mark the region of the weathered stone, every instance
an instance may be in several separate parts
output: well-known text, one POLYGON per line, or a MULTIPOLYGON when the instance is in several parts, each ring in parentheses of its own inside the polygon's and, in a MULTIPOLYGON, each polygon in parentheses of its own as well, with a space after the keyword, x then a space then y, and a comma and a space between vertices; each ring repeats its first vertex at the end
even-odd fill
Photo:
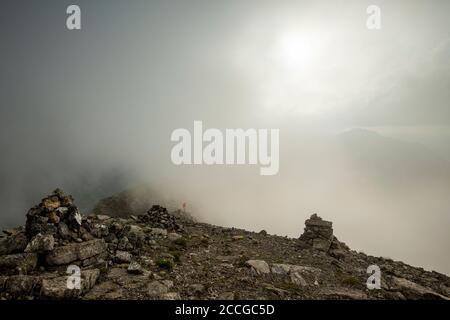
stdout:
POLYGON ((14 297, 26 296, 31 295, 36 285, 40 282, 40 278, 36 276, 18 275, 14 275, 16 276, 11 276, 7 278, 4 288, 4 290, 14 297))
POLYGON ((170 292, 162 294, 160 298, 164 300, 180 300, 181 298, 179 294, 180 293, 174 292, 170 292))
POLYGON ((41 253, 50 251, 54 249, 55 241, 53 235, 47 235, 37 234, 29 243, 25 249, 25 252, 32 252, 41 253))
POLYGON ((418 284, 406 279, 397 277, 392 277, 391 289, 400 291, 407 299, 437 299, 450 300, 450 299, 428 288, 418 284))
POLYGON ((0 256, 0 269, 10 269, 26 273, 31 271, 35 269, 37 262, 38 257, 36 253, 18 253, 20 254, 15 254, 0 256))
POLYGON ((9 236, 0 240, 0 255, 11 254, 11 253, 24 252, 22 251, 26 248, 28 241, 26 235, 22 232, 21 232, 9 236))
POLYGON ((321 270, 317 268, 306 266, 287 264, 273 264, 272 263, 271 268, 272 273, 277 274, 288 274, 291 272, 308 273, 318 275, 321 271, 321 270))
POLYGON ((18 228, 14 228, 6 229, 2 230, 3 234, 0 234, 0 237, 2 237, 4 233, 6 236, 10 236, 18 234, 23 232, 23 227, 16 227, 18 228))
POLYGON ((229 256, 217 256, 216 259, 221 262, 228 263, 232 263, 238 261, 240 257, 237 255, 231 255, 229 256))
POLYGON ((349 250, 348 246, 344 243, 337 240, 337 238, 333 236, 333 239, 328 252, 330 256, 331 256, 337 259, 341 259, 345 257, 348 254, 349 250))
POLYGON ((148 274, 144 274, 140 275, 128 273, 127 269, 112 267, 106 275, 106 280, 111 281, 117 284, 122 288, 126 288, 129 290, 141 290, 141 289, 145 290, 147 283, 148 285, 149 278, 148 274))
POLYGON ((270 268, 266 261, 260 260, 249 260, 245 262, 248 265, 258 274, 265 274, 270 273, 270 268))
POLYGON ((113 222, 110 226, 110 232, 115 233, 113 234, 119 235, 122 231, 124 227, 122 226, 124 225, 118 222, 113 222))
POLYGON ((316 268, 296 265, 286 264, 271 264, 271 270, 273 274, 277 274, 287 276, 289 276, 290 281, 295 284, 303 286, 309 285, 303 276, 307 275, 311 277, 311 279, 316 279, 321 270, 316 268))
POLYGON ((292 283, 298 285, 302 286, 306 286, 308 285, 305 279, 301 276, 299 272, 290 272, 290 276, 289 274, 292 283))
POLYGON ((318 268, 307 266, 295 265, 291 265, 291 267, 290 271, 293 272, 298 272, 302 274, 309 274, 317 276, 318 275, 322 272, 322 270, 318 268))
POLYGON ((43 234, 50 234, 54 235, 57 230, 55 224, 49 222, 48 217, 41 215, 42 213, 38 207, 32 207, 27 214, 26 226, 25 231, 28 238, 29 239, 33 238, 36 235, 40 233, 43 234))
POLYGON ((4 290, 5 285, 6 281, 9 278, 6 276, 0 276, 0 291, 4 290))
POLYGON ((96 283, 99 277, 100 273, 101 272, 97 269, 92 269, 90 270, 86 270, 81 272, 82 279, 81 283, 83 287, 83 291, 85 292, 91 289, 96 283))
POLYGON ((445 296, 450 297, 450 287, 447 286, 443 284, 441 284, 440 287, 441 291, 443 292, 445 296))
POLYGON ((95 237, 89 233, 87 232, 86 232, 81 235, 81 239, 84 241, 90 241, 95 239, 95 237))
POLYGON ((171 241, 175 241, 183 237, 179 234, 174 232, 171 233, 170 233, 167 235, 169 240, 171 241))
POLYGON ((106 251, 100 254, 84 260, 81 263, 83 267, 93 266, 97 268, 103 268, 105 265, 105 260, 107 257, 108 253, 106 251))
POLYGON ((123 231, 123 235, 126 236, 134 248, 138 248, 142 247, 143 244, 145 239, 145 234, 142 229, 138 226, 134 225, 130 225, 125 227, 123 231))
POLYGON ((113 243, 117 244, 118 242, 118 240, 115 234, 114 233, 110 233, 109 235, 104 238, 105 241, 109 243, 113 243))
POLYGON ((218 300, 233 300, 235 299, 235 295, 234 292, 225 292, 221 293, 218 297, 218 300))
POLYGON ((149 297, 153 298, 157 298, 167 293, 173 286, 173 282, 169 280, 164 280, 160 281, 153 281, 148 284, 147 289, 147 293, 149 297))
POLYGON ((67 240, 71 238, 70 231, 66 223, 62 222, 60 222, 58 226, 58 234, 61 239, 63 239, 67 240))
POLYGON ((66 207, 60 207, 55 210, 55 211, 60 219, 65 219, 66 217, 67 211, 68 213, 68 208, 66 207))
POLYGON ((150 231, 152 235, 157 236, 163 237, 167 236, 167 231, 165 229, 157 228, 151 228, 150 231))
POLYGON ((189 284, 188 290, 189 294, 194 295, 200 295, 204 293, 206 289, 204 285, 202 284, 191 284, 190 286, 189 284))
POLYGON ((119 251, 119 249, 116 253, 115 258, 116 261, 120 263, 127 263, 131 262, 132 256, 129 252, 123 251, 119 251))
POLYGON ((53 196, 50 196, 46 198, 43 199, 41 203, 42 207, 48 210, 48 211, 52 211, 56 209, 61 206, 61 203, 57 195, 53 196))
POLYGON ((287 295, 290 293, 288 292, 290 291, 279 288, 278 288, 270 284, 265 284, 264 287, 267 290, 272 292, 276 294, 282 298, 287 295))
POLYGON ((178 224, 175 216, 168 213, 167 209, 163 207, 158 205, 154 205, 147 213, 147 215, 141 216, 140 219, 154 227, 176 231, 181 230, 181 226, 178 224))
POLYGON ((329 240, 323 239, 313 239, 312 242, 312 247, 315 249, 322 251, 328 251, 328 250, 330 247, 331 242, 329 240))
POLYGON ((326 252, 329 250, 333 240, 333 234, 332 223, 324 220, 315 214, 313 214, 309 219, 305 221, 305 227, 304 232, 299 239, 302 246, 306 247, 310 247, 317 250, 326 252))
POLYGON ((60 222, 60 218, 56 212, 57 211, 53 211, 48 214, 48 218, 50 223, 57 224, 60 222))
POLYGON ((326 289, 322 291, 322 296, 328 299, 343 300, 363 300, 367 299, 367 294, 360 290, 347 288, 336 288, 334 289, 326 289))
POLYGON ((104 224, 100 224, 96 223, 91 226, 90 233, 94 236, 98 238, 105 237, 109 235, 109 230, 108 226, 104 224))
POLYGON ((52 299, 72 299, 78 297, 82 294, 88 292, 95 284, 100 274, 99 269, 94 269, 92 270, 86 270, 81 272, 80 286, 78 289, 74 286, 70 287, 69 284, 71 284, 68 276, 63 276, 50 279, 43 279, 41 286, 41 296, 52 299))
POLYGON ((46 256, 46 263, 50 265, 61 265, 68 264, 74 261, 83 260, 87 259, 94 256, 98 255, 106 251, 107 246, 103 239, 97 239, 91 241, 80 243, 75 243, 71 244, 61 247, 56 248, 46 256))
POLYGON ((70 228, 73 230, 78 230, 82 223, 82 217, 76 206, 72 205, 73 206, 68 207, 67 217, 66 220, 69 227, 70 228))
POLYGON ((127 272, 133 274, 142 274, 144 273, 144 269, 142 267, 138 262, 134 261, 132 261, 129 265, 127 269, 127 272))
POLYGON ((74 200, 72 196, 70 195, 65 195, 65 194, 61 189, 57 189, 53 191, 53 195, 56 195, 59 199, 61 203, 61 206, 67 207, 72 205, 74 200))
POLYGON ((133 246, 129 241, 127 237, 122 237, 119 241, 117 246, 117 250, 118 249, 122 251, 126 251, 133 250, 133 246))
POLYGON ((118 285, 110 281, 106 281, 94 286, 83 298, 87 300, 107 300, 124 299, 124 294, 122 288, 118 285))
POLYGON ((271 269, 272 273, 276 274, 285 275, 289 274, 289 273, 291 269, 292 265, 288 264, 272 264, 271 269))
POLYGON ((332 227, 332 222, 323 220, 317 214, 313 214, 310 218, 311 219, 306 220, 305 225, 309 227, 314 227, 314 226, 328 229, 332 227))
POLYGON ((111 217, 107 215, 98 215, 96 216, 98 220, 103 221, 111 219, 111 217))

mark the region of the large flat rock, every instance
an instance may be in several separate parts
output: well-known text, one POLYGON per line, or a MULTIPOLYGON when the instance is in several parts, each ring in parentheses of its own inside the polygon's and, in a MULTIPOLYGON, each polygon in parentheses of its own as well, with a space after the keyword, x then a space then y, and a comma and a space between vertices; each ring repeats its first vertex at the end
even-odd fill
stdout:
POLYGON ((100 274, 99 269, 94 269, 90 270, 86 270, 81 272, 80 288, 78 289, 75 288, 71 289, 68 286, 68 276, 62 276, 49 279, 42 279, 40 295, 44 298, 55 299, 71 299, 79 297, 83 294, 87 293, 95 284, 100 274))
POLYGON ((48 265, 63 265, 68 264, 75 261, 80 261, 96 256, 105 252, 107 248, 106 242, 102 239, 97 239, 89 241, 80 243, 75 243, 60 247, 55 248, 54 250, 47 255, 45 260, 48 265))
POLYGON ((435 292, 429 288, 423 286, 406 279, 397 277, 392 277, 392 285, 391 289, 399 291, 408 299, 427 299, 450 300, 449 298, 435 292))

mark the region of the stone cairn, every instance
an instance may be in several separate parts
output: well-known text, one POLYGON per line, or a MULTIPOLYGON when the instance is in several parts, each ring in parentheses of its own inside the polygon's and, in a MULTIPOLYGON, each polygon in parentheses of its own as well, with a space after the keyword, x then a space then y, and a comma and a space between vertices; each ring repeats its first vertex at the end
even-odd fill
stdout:
POLYGON ((147 213, 147 215, 141 215, 140 217, 143 221, 152 226, 158 228, 167 229, 173 231, 181 231, 182 227, 177 221, 176 217, 168 212, 166 208, 159 205, 153 205, 147 213))
POLYGON ((301 247, 306 248, 312 248, 312 249, 327 253, 332 256, 339 258, 344 257, 347 250, 348 252, 348 247, 343 243, 339 241, 333 234, 332 222, 324 220, 316 214, 312 214, 310 218, 305 221, 305 225, 304 232, 299 238, 301 247))
POLYGON ((77 208, 73 203, 73 198, 70 196, 66 196, 61 190, 57 189, 50 195, 43 199, 40 204, 30 209, 27 214, 26 227, 25 231, 28 239, 30 240, 39 234, 50 237, 56 238, 62 240, 77 240, 82 222, 82 217, 77 208))
POLYGON ((88 290, 94 285, 100 273, 99 266, 105 266, 108 253, 106 243, 102 237, 107 235, 107 229, 81 215, 78 209, 73 203, 73 198, 64 194, 61 190, 57 189, 38 204, 30 209, 27 214, 25 228, 21 227, 9 230, 6 237, 0 238, 0 293, 3 289, 11 297, 35 296, 56 298, 69 297, 75 297, 88 290), (80 287, 73 290, 67 289, 67 275, 63 276, 71 265, 82 267, 80 287))

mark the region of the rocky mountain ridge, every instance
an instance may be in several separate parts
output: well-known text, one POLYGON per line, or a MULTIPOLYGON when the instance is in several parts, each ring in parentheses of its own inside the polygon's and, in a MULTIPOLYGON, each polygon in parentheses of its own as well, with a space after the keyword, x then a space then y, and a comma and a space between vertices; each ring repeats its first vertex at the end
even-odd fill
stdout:
POLYGON ((314 214, 305 223, 305 230, 298 239, 269 235, 264 230, 258 233, 232 228, 226 228, 197 222, 180 212, 169 212, 163 207, 154 204, 147 213, 119 218, 102 215, 81 215, 72 198, 60 190, 56 190, 28 211, 25 227, 6 230, 0 238, 0 299, 7 299, 224 299, 450 299, 450 278, 446 275, 417 268, 389 259, 374 257, 353 251, 333 234, 332 223, 314 214), (367 267, 377 265, 381 271, 381 289, 368 290, 367 284, 367 267))

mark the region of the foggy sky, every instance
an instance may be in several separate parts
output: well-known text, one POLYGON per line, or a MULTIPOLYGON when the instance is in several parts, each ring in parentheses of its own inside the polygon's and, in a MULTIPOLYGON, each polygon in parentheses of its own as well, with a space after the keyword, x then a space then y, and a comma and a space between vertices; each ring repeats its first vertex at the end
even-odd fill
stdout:
POLYGON ((434 171, 437 162, 448 169, 450 154, 450 26, 448 1, 266 1, 102 1, 35 1, 5 0, 0 7, 0 178, 0 226, 23 224, 26 210, 54 188, 62 187, 87 208, 98 198, 140 183, 156 184, 167 197, 187 202, 193 212, 207 222, 296 236, 302 232, 304 220, 313 212, 333 221, 337 237, 355 249, 450 273, 448 225, 450 221, 449 180, 434 171), (170 160, 170 133, 177 128, 192 128, 193 120, 202 120, 208 128, 280 128, 280 174, 273 177, 259 177, 257 167, 174 167, 170 160), (398 147, 386 148, 382 137, 350 144, 337 138, 340 132, 355 127, 363 127, 396 139, 401 147, 404 142, 426 145, 421 151, 395 155, 394 163, 387 155, 398 147), (66 30, 66 7, 78 3, 82 12, 82 31, 66 30), (382 30, 372 31, 366 28, 366 7, 372 3, 381 7, 382 30), (418 172, 415 162, 426 173, 420 176, 402 175, 391 164, 414 163, 410 172, 418 172), (302 44, 293 55, 305 54, 300 61, 286 56, 285 40, 302 44), (366 159, 358 153, 368 145, 373 146, 366 159), (427 160, 415 161, 419 154, 427 160))

